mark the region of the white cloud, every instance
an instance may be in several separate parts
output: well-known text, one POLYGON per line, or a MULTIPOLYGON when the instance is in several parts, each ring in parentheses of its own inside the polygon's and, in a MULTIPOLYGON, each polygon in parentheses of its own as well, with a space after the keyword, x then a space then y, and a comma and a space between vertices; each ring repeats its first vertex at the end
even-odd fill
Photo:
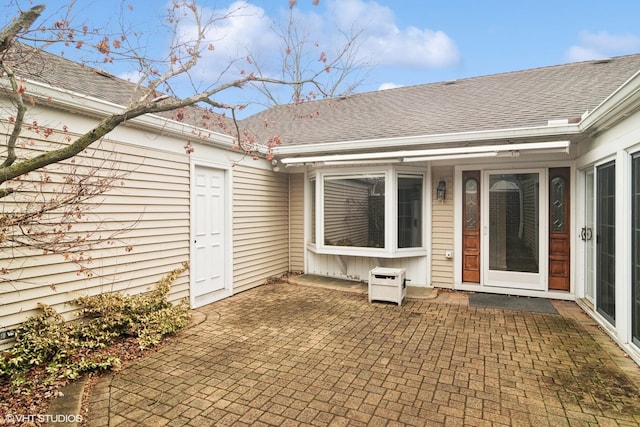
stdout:
POLYGON ((579 44, 570 47, 565 55, 568 61, 583 61, 633 53, 640 51, 640 37, 632 34, 619 35, 615 35, 604 32, 593 33, 588 31, 584 31, 579 34, 579 44))
POLYGON ((138 71, 127 71, 129 72, 124 72, 117 75, 118 78, 132 82, 137 83, 142 76, 142 74, 138 71))
MULTIPOLYGON (((345 34, 354 34, 362 31, 357 40, 358 47, 357 62, 377 65, 424 68, 446 67, 458 64, 460 60, 458 49, 454 41, 444 31, 412 26, 398 27, 394 13, 390 8, 371 0, 327 0, 318 7, 305 11, 301 8, 295 8, 296 18, 301 27, 309 36, 309 40, 316 40, 320 48, 328 52, 333 48, 339 49, 345 42, 345 34)), ((249 51, 253 55, 262 52, 264 64, 267 60, 277 63, 280 59, 277 48, 282 46, 277 36, 273 31, 274 22, 280 20, 280 16, 269 17, 263 8, 259 7, 260 2, 251 2, 244 0, 235 2, 227 8, 207 12, 219 17, 227 17, 216 22, 215 31, 208 36, 216 47, 216 57, 220 63, 220 52, 228 59, 244 58, 249 51)), ((281 13, 285 16, 289 11, 282 8, 281 13)))
POLYGON ((275 40, 271 30, 272 19, 267 16, 262 8, 245 1, 236 1, 226 9, 214 11, 215 15, 218 19, 212 32, 207 35, 208 40, 214 44, 217 52, 222 52, 230 59, 234 59, 246 57, 247 53, 254 53, 272 45, 275 40))
POLYGON ((396 24, 394 14, 392 10, 373 1, 359 0, 332 0, 327 2, 327 7, 332 21, 336 22, 340 28, 349 29, 357 25, 363 30, 360 40, 361 54, 369 58, 374 64, 426 68, 446 67, 458 64, 461 59, 455 42, 443 31, 411 26, 400 28, 396 24))
MULTIPOLYGON (((355 49, 342 58, 339 66, 365 69, 369 66, 408 67, 419 69, 445 67, 459 64, 460 58, 456 44, 445 32, 413 26, 400 27, 391 8, 379 4, 374 0, 327 0, 321 2, 319 7, 298 7, 294 10, 297 27, 302 32, 300 36, 310 44, 302 65, 306 72, 317 70, 321 51, 326 53, 328 60, 332 61, 353 35, 358 34, 355 49)), ((222 9, 202 8, 203 20, 213 20, 214 24, 206 35, 207 41, 216 48, 212 51, 205 51, 199 60, 197 68, 191 71, 187 84, 199 90, 239 78, 241 70, 255 70, 246 60, 249 55, 257 60, 262 75, 281 78, 283 71, 284 46, 282 38, 273 29, 286 28, 279 23, 288 19, 289 10, 284 1, 282 8, 262 6, 257 0, 239 0, 222 9)), ((196 27, 193 22, 182 22, 179 37, 185 41, 196 39, 196 27)), ((333 76, 339 82, 340 76, 336 73, 329 73, 319 77, 328 81, 327 87, 331 87, 333 76)))
POLYGON ((386 82, 379 85, 378 90, 383 90, 399 88, 404 86, 404 85, 392 83, 393 82, 386 82))
MULTIPOLYGON (((202 9, 203 18, 212 22, 205 35, 205 45, 209 44, 214 47, 214 51, 205 51, 203 56, 199 59, 196 73, 201 79, 212 82, 224 75, 226 79, 237 78, 239 70, 251 68, 247 60, 249 55, 256 55, 268 51, 272 54, 276 54, 273 47, 278 45, 277 37, 272 30, 273 20, 268 16, 263 9, 246 1, 236 1, 227 8, 214 10, 205 8, 202 9)), ((184 41, 196 40, 197 27, 191 22, 183 24, 180 28, 180 36, 184 41)))

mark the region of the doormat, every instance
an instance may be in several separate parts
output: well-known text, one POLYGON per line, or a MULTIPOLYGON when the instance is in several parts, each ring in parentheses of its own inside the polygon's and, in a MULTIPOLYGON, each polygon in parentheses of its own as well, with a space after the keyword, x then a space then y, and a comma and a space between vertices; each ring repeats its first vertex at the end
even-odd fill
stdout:
POLYGON ((559 314, 548 299, 541 298, 512 296, 486 293, 474 293, 469 296, 469 305, 476 307, 493 308, 520 311, 554 314, 559 314))

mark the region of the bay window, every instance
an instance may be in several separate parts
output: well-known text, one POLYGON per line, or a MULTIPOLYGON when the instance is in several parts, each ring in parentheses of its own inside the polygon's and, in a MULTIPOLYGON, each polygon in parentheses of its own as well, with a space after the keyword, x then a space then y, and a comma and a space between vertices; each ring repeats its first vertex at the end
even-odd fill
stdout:
POLYGON ((312 203, 311 223, 313 228, 310 235, 319 237, 312 239, 315 251, 322 253, 387 257, 402 256, 412 256, 419 252, 424 252, 424 185, 425 174, 421 172, 411 172, 391 168, 380 170, 369 169, 364 172, 347 173, 337 170, 320 170, 310 179, 312 203))

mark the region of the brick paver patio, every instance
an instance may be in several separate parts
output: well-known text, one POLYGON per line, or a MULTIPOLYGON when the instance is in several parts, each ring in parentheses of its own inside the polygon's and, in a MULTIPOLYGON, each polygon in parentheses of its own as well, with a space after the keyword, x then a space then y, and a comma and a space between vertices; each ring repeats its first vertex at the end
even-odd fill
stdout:
POLYGON ((557 315, 468 307, 462 294, 450 293, 436 299, 409 299, 401 306, 385 303, 368 303, 366 295, 292 284, 276 284, 259 287, 199 309, 207 320, 185 331, 170 344, 114 374, 102 377, 91 389, 88 417, 88 426, 117 426, 332 425, 336 426, 395 425, 495 426, 504 425, 569 426, 640 424, 640 372, 573 302, 553 302, 562 315, 557 315))

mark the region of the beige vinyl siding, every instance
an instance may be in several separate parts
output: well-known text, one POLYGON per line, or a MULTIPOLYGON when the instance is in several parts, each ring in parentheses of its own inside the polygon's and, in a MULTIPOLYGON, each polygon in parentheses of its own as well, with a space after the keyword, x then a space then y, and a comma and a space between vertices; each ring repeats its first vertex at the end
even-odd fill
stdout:
MULTIPOLYGON (((80 224, 74 225, 72 232, 93 231, 96 244, 91 252, 90 276, 79 275, 77 266, 65 261, 62 255, 36 253, 28 250, 4 251, 0 256, 0 262, 14 270, 0 280, 0 304, 4 307, 0 313, 0 329, 11 329, 35 313, 38 303, 49 304, 69 318, 74 308, 69 302, 78 295, 117 291, 133 294, 150 290, 157 280, 189 258, 189 160, 187 155, 139 147, 122 143, 103 141, 77 158, 79 164, 101 165, 105 174, 117 167, 120 177, 107 193, 97 196, 89 202, 96 205, 80 224), (98 243, 110 236, 114 237, 107 242, 98 243)), ((184 273, 174 283, 170 292, 170 300, 175 301, 188 297, 189 287, 188 273, 184 273)), ((48 170, 55 179, 60 167, 51 165, 48 170)))
POLYGON ((289 271, 289 180, 287 174, 279 174, 269 170, 242 164, 233 168, 233 280, 234 292, 239 292, 262 284, 267 278, 284 274, 289 271))
POLYGON ((289 251, 289 271, 304 272, 304 188, 305 182, 303 173, 289 174, 290 214, 289 251))
POLYGON ((445 258, 445 252, 449 250, 453 250, 454 240, 454 202, 453 167, 432 167, 432 186, 431 190, 432 200, 432 277, 431 275, 432 286, 449 288, 453 287, 453 274, 454 260, 445 258), (436 199, 436 191, 439 181, 444 179, 446 182, 446 198, 444 202, 436 199))

